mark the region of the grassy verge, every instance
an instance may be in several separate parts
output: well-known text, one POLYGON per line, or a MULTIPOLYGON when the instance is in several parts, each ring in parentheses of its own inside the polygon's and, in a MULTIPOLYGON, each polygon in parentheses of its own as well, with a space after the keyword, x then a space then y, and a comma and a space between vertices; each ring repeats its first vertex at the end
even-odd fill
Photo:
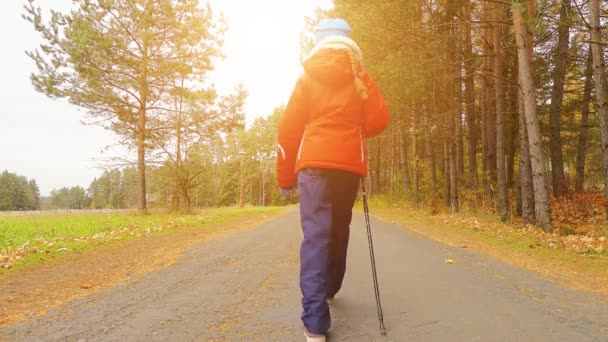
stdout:
POLYGON ((167 234, 180 230, 203 228, 211 224, 220 224, 225 221, 248 215, 275 213, 285 209, 280 207, 247 207, 245 208, 221 208, 197 211, 189 215, 172 214, 160 212, 156 212, 146 215, 134 213, 62 214, 0 215, 0 273, 56 258, 61 255, 67 255, 88 250, 117 241, 167 234))
POLYGON ((564 236, 557 234, 545 234, 538 228, 516 224, 502 224, 494 215, 449 214, 430 215, 427 211, 408 207, 404 205, 392 206, 380 199, 370 203, 373 215, 385 221, 399 224, 413 231, 449 245, 471 249, 519 267, 532 270, 572 288, 608 295, 608 254, 604 249, 581 248, 581 243, 587 241, 588 237, 564 236))

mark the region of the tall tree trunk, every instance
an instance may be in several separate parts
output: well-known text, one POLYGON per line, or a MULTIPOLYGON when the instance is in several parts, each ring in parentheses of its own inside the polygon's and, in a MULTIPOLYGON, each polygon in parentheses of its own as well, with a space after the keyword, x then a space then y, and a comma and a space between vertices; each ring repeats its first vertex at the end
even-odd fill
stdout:
POLYGON ((468 175, 469 185, 472 190, 476 190, 478 186, 477 143, 477 135, 475 90, 474 78, 475 68, 472 49, 472 34, 471 30, 472 10, 472 4, 471 0, 465 0, 465 27, 464 31, 465 35, 464 51, 465 85, 466 115, 468 134, 468 175))
POLYGON ((566 71, 568 62, 569 40, 569 31, 570 25, 569 14, 571 7, 571 0, 561 0, 561 4, 558 34, 558 41, 555 53, 554 62, 555 67, 554 71, 553 86, 551 97, 550 115, 551 137, 551 156, 552 176, 553 194, 556 196, 562 196, 568 192, 565 180, 562 149, 561 132, 561 123, 563 95, 566 71))
POLYGON ((431 121, 429 118, 430 114, 427 110, 425 120, 425 133, 424 137, 425 151, 425 155, 429 172, 429 183, 431 191, 431 197, 436 196, 437 192, 437 181, 435 160, 432 142, 431 139, 432 135, 431 126, 431 121))
POLYGON ((450 185, 450 210, 452 213, 456 213, 459 211, 458 192, 458 183, 457 160, 457 155, 455 151, 457 143, 452 143, 449 147, 450 151, 449 151, 450 185))
MULTIPOLYGON (((463 95, 462 86, 463 82, 462 75, 462 60, 459 58, 455 64, 455 73, 453 81, 454 85, 455 97, 454 102, 455 106, 454 110, 455 114, 455 149, 457 172, 458 177, 462 177, 465 175, 464 166, 464 148, 463 125, 463 112, 462 103, 463 95)), ((454 34, 455 39, 458 34, 454 34)))
POLYGON ((496 154, 497 176, 498 204, 499 213, 503 222, 507 220, 509 208, 506 183, 505 146, 505 110, 506 106, 505 102, 504 69, 503 50, 502 45, 503 35, 502 30, 503 26, 499 23, 503 20, 503 7, 497 4, 496 15, 497 24, 495 25, 494 44, 494 62, 495 76, 496 112, 496 154))
POLYGON ((403 180, 404 192, 406 196, 409 196, 411 191, 410 186, 410 179, 408 162, 407 155, 407 140, 405 136, 406 130, 400 125, 399 136, 399 145, 400 163, 403 175, 403 180))
MULTIPOLYGON (((436 133, 439 137, 438 142, 442 144, 442 140, 447 136, 447 126, 448 116, 447 112, 449 108, 445 100, 449 98, 446 94, 442 92, 444 89, 437 80, 433 80, 433 91, 432 108, 425 112, 429 114, 424 118, 432 118, 434 124, 436 128, 436 133), (435 113, 438 117, 433 117, 431 113, 435 113)), ((444 180, 448 180, 449 176, 446 172, 446 160, 444 150, 438 159, 438 168, 444 180)), ((434 150, 432 145, 429 150, 434 150)), ((449 205, 448 201, 445 205, 449 205)), ((426 125, 426 122, 422 123, 426 125)))
MULTIPOLYGON (((494 60, 492 57, 495 53, 495 42, 494 35, 496 22, 493 7, 498 6, 493 2, 484 0, 485 8, 485 18, 489 20, 484 34, 485 38, 485 60, 487 72, 485 78, 487 82, 486 93, 486 110, 484 114, 486 132, 487 164, 487 176, 490 182, 496 182, 496 124, 495 79, 494 60)), ((486 189, 492 198, 491 188, 489 183, 486 189)))
MULTIPOLYGON (((591 43, 593 58, 594 79, 596 87, 596 109, 599 115, 603 166, 604 180, 604 196, 608 198, 608 82, 606 75, 602 37, 600 26, 600 0, 590 0, 590 18, 591 43)), ((606 206, 606 217, 608 220, 608 206, 606 206)))
POLYGON ((527 39, 528 35, 526 23, 522 12, 524 9, 520 2, 513 2, 513 23, 518 51, 519 68, 519 72, 525 110, 525 119, 529 142, 530 156, 533 174, 535 206, 535 215, 536 223, 547 232, 552 232, 551 212, 548 188, 545 175, 544 159, 542 145, 542 138, 539 124, 536 112, 536 92, 534 86, 533 79, 532 64, 529 56, 527 39))
POLYGON ((184 200, 184 209, 188 212, 189 212, 192 206, 191 196, 189 191, 187 188, 183 188, 182 195, 182 196, 184 200))
POLYGON ((593 66, 592 68, 593 60, 592 49, 590 45, 585 72, 585 79, 580 130, 578 147, 577 151, 576 168, 576 177, 575 190, 580 193, 584 192, 585 172, 585 162, 588 143, 589 120, 589 116, 591 97, 592 84, 593 66))
POLYGON ((485 197, 489 202, 491 206, 494 206, 494 200, 495 196, 493 190, 496 179, 496 123, 494 77, 494 62, 493 58, 494 52, 494 41, 493 34, 495 22, 492 8, 497 5, 489 0, 482 0, 482 16, 486 23, 483 30, 483 59, 484 67, 482 91, 482 138, 483 171, 482 180, 483 192, 485 197))
POLYGON ((263 181, 262 171, 261 160, 260 161, 260 172, 258 178, 258 193, 257 204, 258 206, 262 206, 263 181))
MULTIPOLYGON (((449 83, 450 109, 450 115, 448 123, 448 133, 450 173, 450 209, 453 214, 459 212, 458 197, 458 177, 463 174, 464 165, 460 168, 462 160, 462 114, 461 102, 462 94, 462 75, 461 63, 457 53, 458 31, 458 24, 455 19, 457 13, 448 11, 450 34, 451 39, 448 42, 449 60, 452 66, 453 75, 449 83)), ((454 9, 454 5, 448 8, 454 9)))
POLYGON ((139 195, 138 197, 139 201, 139 210, 143 212, 146 211, 147 206, 146 201, 146 179, 145 172, 146 174, 145 159, 145 146, 146 136, 145 132, 146 126, 146 122, 145 109, 140 109, 138 124, 138 142, 137 146, 138 162, 138 173, 139 183, 138 181, 139 195))
MULTIPOLYGON (((142 72, 139 91, 140 95, 140 106, 138 115, 137 132, 138 175, 138 193, 139 211, 144 212, 147 210, 146 186, 146 177, 145 144, 147 139, 146 132, 147 123, 146 122, 148 94, 148 71, 147 64, 144 63, 141 68, 142 72)), ((147 60, 148 48, 148 40, 144 39, 142 48, 144 60, 147 60)))
POLYGON ((248 203, 251 204, 253 203, 253 183, 252 181, 249 177, 248 181, 249 187, 248 185, 249 191, 249 198, 248 203))
POLYGON ((171 206, 172 210, 176 211, 180 209, 180 192, 182 192, 181 181, 180 183, 181 175, 181 142, 181 113, 178 108, 176 127, 176 151, 175 164, 174 185, 172 202, 171 206))
POLYGON ((527 132, 527 128, 525 120, 525 106, 523 100, 523 94, 519 93, 518 99, 519 109, 519 128, 520 150, 520 181, 521 203, 521 213, 524 224, 533 223, 535 222, 534 192, 532 170, 529 149, 529 141, 527 132))
MULTIPOLYGON (((486 106, 487 110, 484 116, 486 127, 487 161, 487 176, 490 182, 495 182, 496 178, 496 163, 497 159, 496 152, 496 114, 495 91, 495 83, 492 81, 487 89, 487 95, 486 97, 488 102, 486 106)), ((494 73, 493 67, 491 71, 491 73, 494 73)), ((491 76, 487 77, 491 79, 491 76)))
MULTIPOLYGON (((489 101, 488 97, 489 91, 489 85, 488 76, 490 72, 488 69, 488 58, 491 54, 489 43, 489 29, 487 25, 484 25, 483 31, 483 39, 482 48, 483 50, 481 88, 481 113, 480 117, 481 135, 482 163, 482 185, 484 193, 487 193, 488 185, 488 179, 487 175, 489 171, 488 156, 488 147, 487 114, 489 110, 489 101)), ((488 18, 488 1, 481 1, 482 9, 481 11, 483 20, 488 18)))
POLYGON ((455 152, 456 156, 457 172, 458 176, 464 176, 465 173, 464 168, 464 146, 463 127, 462 116, 462 112, 459 107, 456 115, 457 115, 455 123, 455 132, 456 140, 455 147, 456 151, 455 152))
POLYGON ((517 86, 518 82, 517 61, 517 54, 512 54, 510 70, 510 84, 508 95, 509 111, 511 112, 509 129, 507 130, 509 133, 507 170, 507 189, 511 189, 514 185, 515 167, 515 159, 517 148, 519 144, 519 104, 519 89, 517 86))
MULTIPOLYGON (((175 101, 176 119, 176 147, 174 185, 174 189, 172 203, 172 210, 176 211, 180 209, 180 193, 186 193, 185 182, 182 181, 182 150, 181 152, 182 144, 182 116, 183 100, 183 96, 180 96, 179 101, 175 101)), ((182 90, 184 86, 184 81, 182 78, 181 83, 182 90)))
POLYGON ((265 181, 263 165, 261 165, 261 174, 260 172, 261 178, 260 182, 261 186, 261 199, 260 204, 261 206, 265 206, 266 204, 266 199, 265 201, 266 196, 265 181))
POLYGON ((394 193, 394 182, 395 176, 394 178, 395 164, 396 166, 395 159, 395 135, 393 131, 394 130, 391 130, 390 135, 390 167, 388 171, 389 186, 391 195, 394 193))
POLYGON ((484 75, 481 85, 481 112, 480 123, 481 139, 482 161, 482 175, 481 179, 482 187, 485 190, 487 186, 488 159, 487 154, 488 154, 487 141, 486 117, 487 107, 487 83, 484 75))
POLYGON ((444 179, 445 199, 444 197, 446 207, 451 207, 451 192, 450 169, 450 148, 448 138, 447 136, 443 138, 443 159, 444 179))
POLYGON ((413 116, 413 121, 412 128, 413 126, 412 143, 413 170, 413 180, 414 190, 413 188, 415 202, 418 202, 419 196, 419 189, 420 191, 419 183, 418 160, 418 144, 417 137, 418 133, 417 128, 418 130, 417 123, 417 113, 418 112, 414 111, 413 116))

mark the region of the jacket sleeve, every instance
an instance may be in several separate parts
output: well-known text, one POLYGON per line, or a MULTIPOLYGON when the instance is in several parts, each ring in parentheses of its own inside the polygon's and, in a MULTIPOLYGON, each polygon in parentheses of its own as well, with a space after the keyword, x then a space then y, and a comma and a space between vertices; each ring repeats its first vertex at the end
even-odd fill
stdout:
POLYGON ((365 72, 362 79, 366 82, 368 97, 363 104, 364 123, 363 128, 365 138, 370 138, 382 133, 387 126, 389 121, 389 116, 388 107, 381 92, 369 74, 365 72))
POLYGON ((308 118, 308 111, 305 94, 304 83, 304 79, 300 78, 296 85, 279 124, 277 143, 277 179, 278 185, 282 188, 288 188, 296 185, 296 181, 295 166, 299 147, 308 118))

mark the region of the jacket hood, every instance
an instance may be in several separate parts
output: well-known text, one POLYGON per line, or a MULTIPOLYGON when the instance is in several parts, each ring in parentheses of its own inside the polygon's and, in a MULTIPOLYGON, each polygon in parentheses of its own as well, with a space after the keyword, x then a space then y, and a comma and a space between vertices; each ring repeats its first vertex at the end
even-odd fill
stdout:
POLYGON ((319 82, 330 85, 343 85, 354 80, 352 63, 348 53, 346 51, 335 49, 324 49, 309 58, 303 65, 307 75, 319 82))

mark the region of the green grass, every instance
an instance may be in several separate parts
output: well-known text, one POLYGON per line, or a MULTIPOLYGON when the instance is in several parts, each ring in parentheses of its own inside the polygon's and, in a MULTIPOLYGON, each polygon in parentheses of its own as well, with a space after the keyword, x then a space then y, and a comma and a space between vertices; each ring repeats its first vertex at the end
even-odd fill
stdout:
POLYGON ((244 208, 221 208, 196 211, 191 214, 173 214, 159 211, 144 215, 133 212, 125 213, 47 214, 0 214, 0 267, 8 261, 7 257, 12 255, 11 267, 16 268, 37 261, 44 261, 45 257, 67 252, 81 251, 114 241, 124 240, 146 236, 167 234, 177 230, 201 228, 211 224, 218 224, 237 217, 256 214, 273 213, 280 211, 282 207, 246 207, 244 208))

